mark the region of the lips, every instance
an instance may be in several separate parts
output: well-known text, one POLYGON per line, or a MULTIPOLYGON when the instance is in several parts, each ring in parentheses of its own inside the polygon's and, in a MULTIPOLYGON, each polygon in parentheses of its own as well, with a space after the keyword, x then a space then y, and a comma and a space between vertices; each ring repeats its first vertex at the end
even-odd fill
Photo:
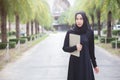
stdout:
POLYGON ((78 24, 78 26, 81 26, 83 24, 78 24))

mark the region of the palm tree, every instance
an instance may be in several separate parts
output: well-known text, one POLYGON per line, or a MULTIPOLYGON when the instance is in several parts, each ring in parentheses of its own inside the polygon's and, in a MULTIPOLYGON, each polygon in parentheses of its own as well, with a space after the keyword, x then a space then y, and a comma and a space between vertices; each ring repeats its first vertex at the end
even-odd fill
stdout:
POLYGON ((2 42, 7 42, 7 35, 6 22, 6 16, 7 18, 6 14, 7 15, 3 8, 2 7, 1 14, 1 30, 2 42))
POLYGON ((117 16, 119 15, 115 15, 119 13, 117 11, 119 10, 118 5, 118 1, 116 0, 112 1, 114 0, 104 0, 104 11, 106 11, 107 15, 107 37, 112 37, 111 28, 112 28, 112 24, 111 23, 113 18, 115 18, 117 16))
POLYGON ((98 28, 98 35, 101 36, 101 10, 103 2, 103 0, 95 0, 96 5, 95 3, 96 9, 97 20, 98 28))
POLYGON ((18 14, 16 12, 15 18, 16 16, 16 38, 20 38, 20 19, 18 14))
POLYGON ((52 22, 52 16, 51 16, 49 7, 46 1, 40 0, 37 1, 38 4, 36 4, 36 9, 35 7, 36 10, 35 17, 34 21, 35 20, 41 25, 47 27, 51 26, 52 22))
POLYGON ((27 36, 31 35, 29 33, 29 22, 27 22, 26 27, 26 32, 27 36))
POLYGON ((1 15, 0 13, 1 17, 1 22, 2 42, 7 42, 7 36, 6 23, 6 19, 8 16, 8 19, 11 19, 11 15, 13 19, 15 15, 16 20, 15 18, 16 24, 16 38, 19 38, 20 36, 20 22, 26 23, 32 21, 37 20, 37 26, 38 24, 45 25, 49 26, 50 25, 52 20, 51 19, 51 14, 49 12, 49 7, 47 3, 45 1, 41 0, 20 0, 22 1, 16 0, 0 0, 0 9, 1 15))
POLYGON ((10 8, 11 12, 11 14, 12 12, 14 16, 15 14, 16 27, 16 38, 19 38, 20 36, 20 18, 24 11, 23 6, 25 5, 21 3, 23 3, 23 0, 19 1, 20 0, 15 1, 17 0, 11 0, 13 1, 8 0, 10 4, 9 10, 10 8), (14 7, 15 6, 17 7, 14 7))
POLYGON ((0 0, 0 9, 1 15, 0 13, 1 19, 1 35, 2 39, 1 37, 2 41, 2 42, 6 43, 7 41, 7 33, 6 22, 7 18, 6 20, 7 16, 7 11, 6 6, 7 8, 6 3, 6 1, 0 0))
POLYGON ((33 35, 33 21, 31 21, 31 35, 33 35))
POLYGON ((85 7, 85 9, 86 13, 90 16, 92 24, 91 25, 93 30, 94 30, 95 18, 95 10, 96 8, 95 3, 96 5, 95 0, 93 0, 89 1, 89 5, 88 3, 88 0, 85 1, 87 2, 85 2, 83 7, 85 7), (88 5, 86 5, 87 3, 88 5))

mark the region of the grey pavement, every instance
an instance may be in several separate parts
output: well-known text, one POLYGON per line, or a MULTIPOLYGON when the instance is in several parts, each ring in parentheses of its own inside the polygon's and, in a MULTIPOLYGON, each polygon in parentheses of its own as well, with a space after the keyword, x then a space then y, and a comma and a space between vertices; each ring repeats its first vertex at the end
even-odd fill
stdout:
MULTIPOLYGON (((65 34, 64 32, 59 32, 56 34, 50 34, 50 36, 43 41, 38 44, 29 50, 25 52, 23 56, 19 59, 14 62, 10 63, 1 71, 0 72, 0 80, 67 80, 67 74, 69 58, 69 54, 62 51, 63 42, 65 34)), ((120 60, 119 58, 109 54, 108 52, 101 48, 97 46, 96 46, 95 50, 96 54, 97 62, 100 69, 100 73, 95 75, 96 80, 120 80, 120 60)))

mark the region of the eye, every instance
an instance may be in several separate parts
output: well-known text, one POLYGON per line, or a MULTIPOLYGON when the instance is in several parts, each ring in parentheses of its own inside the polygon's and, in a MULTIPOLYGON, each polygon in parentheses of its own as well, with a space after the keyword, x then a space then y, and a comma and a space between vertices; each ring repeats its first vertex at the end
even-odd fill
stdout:
POLYGON ((79 20, 79 18, 76 18, 76 20, 79 20))

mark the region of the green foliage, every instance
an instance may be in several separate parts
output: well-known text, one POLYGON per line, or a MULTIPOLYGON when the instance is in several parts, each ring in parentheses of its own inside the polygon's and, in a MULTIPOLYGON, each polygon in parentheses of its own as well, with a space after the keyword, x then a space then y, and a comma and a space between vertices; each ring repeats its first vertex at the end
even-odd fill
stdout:
POLYGON ((0 49, 5 49, 7 47, 7 43, 0 43, 0 49))
POLYGON ((26 39, 29 41, 30 41, 31 37, 32 36, 27 36, 25 37, 20 37, 26 39))
POLYGON ((112 48, 115 48, 117 43, 117 47, 118 48, 120 48, 120 41, 117 41, 118 42, 116 43, 116 41, 113 41, 111 42, 112 48))
POLYGON ((20 44, 24 44, 26 42, 26 38, 20 38, 20 44))
POLYGON ((8 32, 7 35, 10 36, 15 35, 17 33, 14 31, 10 31, 12 32, 8 32))
POLYGON ((101 43, 105 43, 106 40, 106 43, 109 43, 115 40, 118 40, 118 38, 114 37, 111 38, 101 37, 100 40, 101 43))
POLYGON ((112 18, 116 19, 120 18, 119 12, 120 12, 119 4, 117 0, 113 1, 115 0, 104 0, 104 3, 102 3, 106 5, 103 5, 102 11, 104 11, 102 12, 108 14, 109 11, 113 12, 112 13, 112 18))
POLYGON ((64 13, 59 17, 58 22, 60 24, 64 24, 68 23, 67 19, 68 19, 67 13, 64 13))
MULTIPOLYGON (((95 14, 99 11, 100 11, 101 17, 100 16, 101 22, 105 22, 103 23, 107 22, 106 19, 107 21, 107 17, 108 11, 112 11, 112 18, 117 19, 119 19, 120 17, 119 12, 120 14, 120 4, 119 3, 120 1, 118 0, 113 1, 115 0, 89 0, 91 1, 87 0, 75 0, 74 6, 72 7, 71 8, 69 11, 66 11, 68 18, 68 22, 69 24, 73 24, 75 22, 74 17, 75 12, 77 12, 83 10, 84 10, 89 18, 91 17, 91 16, 95 16, 94 19, 96 23, 97 19, 97 14, 95 14)), ((89 19, 90 21, 91 23, 91 20, 89 19)))
POLYGON ((21 45, 22 44, 26 42, 26 39, 25 38, 21 38, 19 39, 10 39, 9 41, 17 42, 15 43, 17 44, 19 40, 21 45))
POLYGON ((98 39, 98 35, 94 35, 94 39, 98 39))
POLYGON ((116 36, 119 35, 120 35, 120 30, 112 30, 112 34, 116 36))
POLYGON ((107 34, 107 29, 104 29, 103 32, 103 34, 107 34))
POLYGON ((16 45, 18 43, 19 39, 9 39, 10 43, 12 40, 12 42, 16 42, 16 45))
POLYGON ((15 42, 9 42, 9 48, 15 48, 16 44, 15 42))
POLYGON ((51 15, 49 7, 46 1, 47 0, 0 0, 1 4, 0 2, 0 7, 3 7, 7 13, 8 19, 10 22, 14 21, 14 17, 15 15, 19 15, 20 19, 20 22, 25 23, 29 22, 33 20, 37 20, 39 23, 40 24, 46 26, 50 26, 52 23, 52 15, 51 15))
MULTIPOLYGON (((7 47, 7 43, 0 43, 0 49, 5 49, 7 47)), ((16 44, 15 42, 9 42, 9 48, 15 48, 16 44)))

